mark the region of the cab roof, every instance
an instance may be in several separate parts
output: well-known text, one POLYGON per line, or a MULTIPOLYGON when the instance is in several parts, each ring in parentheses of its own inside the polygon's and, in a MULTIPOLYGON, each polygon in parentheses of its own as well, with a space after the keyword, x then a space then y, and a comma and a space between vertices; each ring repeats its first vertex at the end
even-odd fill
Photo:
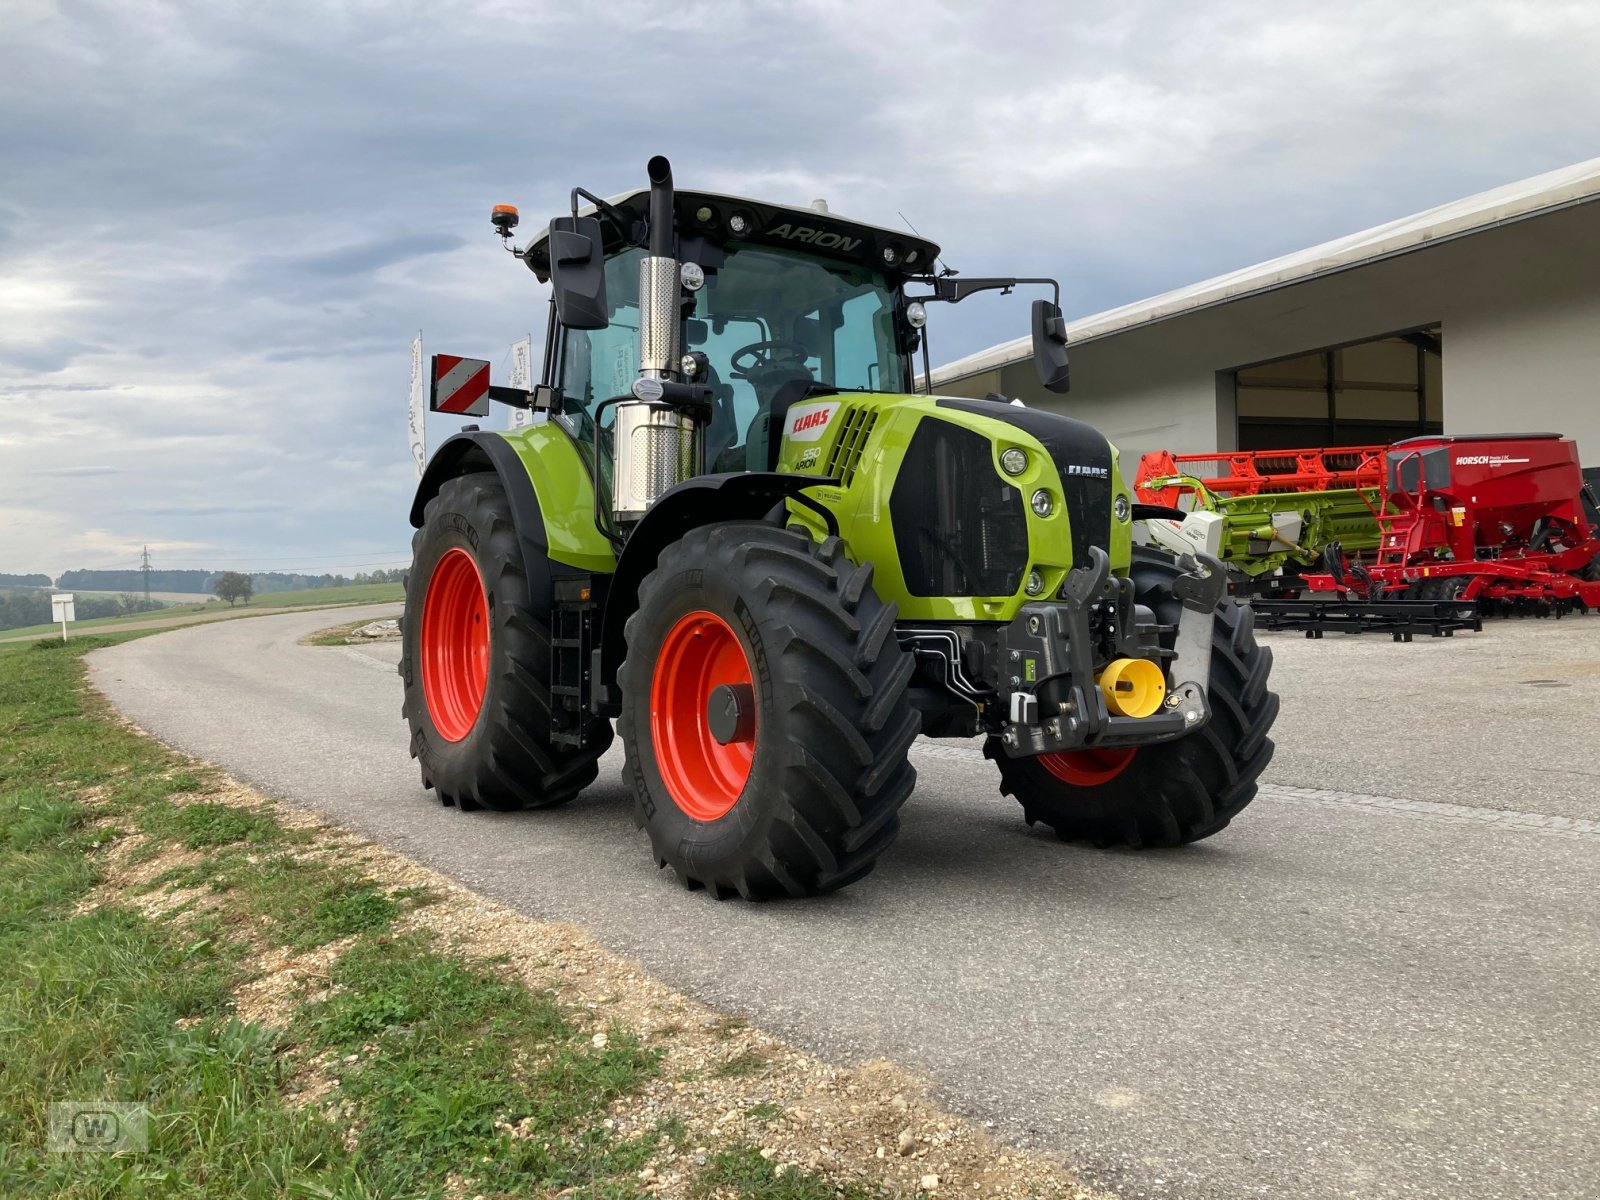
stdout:
MULTIPOLYGON (((842 218, 832 213, 713 193, 678 190, 673 199, 682 257, 693 261, 696 241, 724 248, 732 243, 762 245, 829 258, 882 271, 892 282, 932 273, 940 247, 914 234, 884 228, 842 218)), ((649 189, 642 188, 607 199, 606 203, 622 215, 621 223, 592 204, 578 210, 580 216, 601 216, 605 255, 610 256, 633 244, 641 244, 649 207, 649 189)), ((523 252, 523 258, 542 283, 549 279, 548 225, 523 252)))

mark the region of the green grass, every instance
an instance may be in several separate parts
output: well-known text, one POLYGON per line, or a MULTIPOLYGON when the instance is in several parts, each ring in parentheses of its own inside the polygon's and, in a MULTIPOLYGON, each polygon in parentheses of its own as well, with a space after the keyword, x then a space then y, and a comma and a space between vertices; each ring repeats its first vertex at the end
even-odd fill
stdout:
POLYGON ((79 647, 0 656, 0 1095, 0 1196, 369 1197, 441 1195, 448 1175, 465 1180, 468 1193, 639 1196, 638 1170, 666 1145, 663 1132, 627 1137, 603 1127, 610 1105, 653 1074, 659 1057, 618 1026, 596 1048, 588 1018, 529 988, 497 963, 471 960, 422 934, 396 934, 396 917, 434 898, 423 888, 385 889, 349 864, 301 855, 309 835, 277 825, 268 808, 231 807, 204 799, 212 774, 105 718, 83 686, 79 647), (302 949, 351 938, 335 965, 327 996, 289 1007, 281 1028, 239 1020, 231 997, 270 945, 302 949), (197 887, 195 898, 157 919, 117 902, 78 911, 98 876, 93 850, 121 832, 190 856, 147 888, 197 887), (49 1102, 58 1100, 140 1101, 150 1109, 150 1152, 130 1155, 55 1155, 42 1151, 49 1102), (318 1072, 337 1075, 339 1112, 296 1100, 288 1082, 318 1072), (97 788, 92 814, 81 792, 97 788))
POLYGON ((817 1173, 793 1168, 782 1171, 772 1162, 762 1157, 758 1147, 746 1145, 721 1150, 712 1155, 692 1180, 688 1195, 695 1200, 704 1200, 731 1193, 754 1200, 870 1200, 877 1193, 850 1186, 840 1187, 817 1173))
POLYGON ((766 1055, 754 1049, 747 1049, 729 1059, 719 1063, 710 1072, 711 1077, 723 1079, 748 1077, 759 1073, 768 1067, 768 1059, 766 1055))
MULTIPOLYGON (((143 622, 201 614, 219 617, 231 611, 237 614, 270 609, 335 606, 395 602, 403 600, 403 585, 394 583, 355 585, 258 594, 249 602, 230 607, 221 601, 174 604, 154 612, 74 622, 69 627, 69 633, 75 640, 81 631, 106 632, 143 622)), ((59 638, 59 623, 0 630, 0 639, 29 639, 54 634, 59 638)))
POLYGON ((293 607, 341 604, 363 604, 401 601, 404 595, 403 585, 398 583, 384 583, 310 589, 300 591, 264 593, 254 597, 247 607, 293 607))
MULTIPOLYGON (((360 621, 345 623, 315 632, 302 640, 303 644, 322 646, 341 646, 349 644, 357 630, 370 623, 370 619, 364 619, 360 621)), ((355 639, 362 642, 368 639, 355 639)))

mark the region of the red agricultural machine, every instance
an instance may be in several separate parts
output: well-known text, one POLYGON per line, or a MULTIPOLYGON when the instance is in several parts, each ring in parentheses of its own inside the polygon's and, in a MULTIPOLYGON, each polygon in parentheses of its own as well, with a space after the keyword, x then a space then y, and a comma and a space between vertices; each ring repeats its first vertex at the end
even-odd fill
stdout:
POLYGON ((1417 633, 1448 636, 1457 629, 1480 629, 1482 613, 1560 614, 1572 608, 1600 609, 1600 514, 1579 466, 1576 444, 1555 434, 1420 436, 1393 445, 1179 455, 1157 450, 1142 457, 1135 484, 1144 539, 1174 551, 1209 553, 1228 564, 1235 594, 1253 596, 1258 622, 1265 629, 1296 629, 1318 638, 1325 630, 1390 632, 1400 642, 1417 633))
POLYGON ((1381 534, 1376 559, 1369 564, 1349 561, 1335 545, 1326 555, 1327 573, 1303 575, 1302 582, 1314 592, 1341 592, 1369 599, 1476 600, 1484 611, 1559 613, 1573 607, 1600 608, 1600 537, 1585 510, 1585 486, 1575 442, 1555 434, 1423 436, 1396 443, 1384 453, 1384 504, 1375 515, 1381 534))

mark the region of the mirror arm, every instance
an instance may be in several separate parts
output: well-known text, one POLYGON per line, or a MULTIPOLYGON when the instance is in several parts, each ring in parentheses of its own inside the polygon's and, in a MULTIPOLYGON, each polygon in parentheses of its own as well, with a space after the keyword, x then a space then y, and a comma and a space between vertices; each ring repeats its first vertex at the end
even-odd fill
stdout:
POLYGON ((581 187, 573 187, 570 198, 571 214, 575 221, 579 211, 579 197, 592 203, 600 214, 610 220, 624 240, 631 246, 644 247, 644 241, 637 237, 625 214, 603 198, 596 195, 581 187))
POLYGON ((1057 280, 1043 277, 1029 278, 975 278, 943 277, 918 277, 919 281, 926 282, 934 289, 932 293, 924 296, 906 296, 907 301, 939 301, 957 303, 971 295, 985 291, 1001 291, 1004 295, 1020 285, 1048 285, 1052 290, 1052 302, 1059 306, 1060 298, 1060 286, 1057 280))

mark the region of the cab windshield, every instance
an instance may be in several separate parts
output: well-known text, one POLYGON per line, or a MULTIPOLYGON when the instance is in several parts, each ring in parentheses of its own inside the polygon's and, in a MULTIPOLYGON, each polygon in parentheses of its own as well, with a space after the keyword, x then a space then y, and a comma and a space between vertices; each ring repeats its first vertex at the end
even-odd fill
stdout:
MULTIPOLYGON (((896 294, 879 274, 863 268, 760 247, 734 245, 721 269, 707 274, 684 330, 683 350, 703 352, 710 366, 703 381, 713 389, 713 416, 706 433, 706 461, 709 470, 767 469, 771 419, 808 393, 823 390, 908 391, 895 334, 896 294)), ((599 331, 567 331, 562 360, 561 384, 568 413, 584 427, 600 402, 627 393, 637 376, 640 250, 628 250, 608 260, 605 274, 611 324, 599 331)), ((610 409, 601 420, 609 426, 610 409)))

